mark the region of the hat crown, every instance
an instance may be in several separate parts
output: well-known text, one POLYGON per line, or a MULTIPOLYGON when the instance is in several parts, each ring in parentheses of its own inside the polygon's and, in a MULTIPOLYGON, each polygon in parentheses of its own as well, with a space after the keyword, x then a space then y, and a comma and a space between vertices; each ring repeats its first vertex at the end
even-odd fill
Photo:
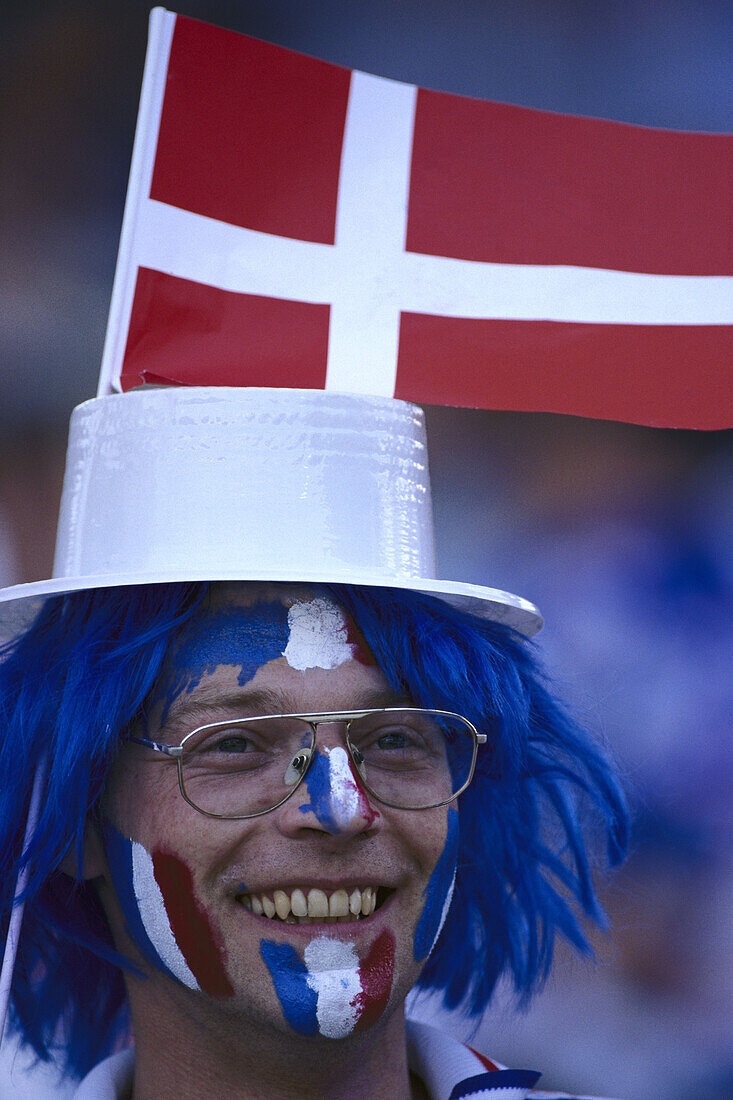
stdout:
POLYGON ((413 405, 389 399, 310 391, 214 387, 153 389, 93 399, 76 409, 72 418, 54 568, 54 578, 102 575, 187 577, 193 570, 212 579, 246 579, 328 577, 333 580, 435 577, 431 497, 422 411, 413 405))

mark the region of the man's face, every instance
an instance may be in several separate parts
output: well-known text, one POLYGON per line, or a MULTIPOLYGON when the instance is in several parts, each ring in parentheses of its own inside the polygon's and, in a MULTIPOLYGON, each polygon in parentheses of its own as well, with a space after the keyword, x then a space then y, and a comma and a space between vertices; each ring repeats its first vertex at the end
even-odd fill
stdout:
MULTIPOLYGON (((340 1039, 400 1005, 416 980, 447 910, 457 855, 457 813, 451 808, 404 812, 380 804, 366 793, 344 747, 344 724, 328 723, 319 726, 316 754, 305 780, 287 802, 263 816, 244 820, 217 820, 201 815, 181 798, 175 762, 146 748, 128 744, 114 770, 106 791, 104 837, 114 894, 102 893, 118 941, 127 951, 132 938, 154 983, 175 981, 223 1008, 280 1029, 340 1039)), ((174 746, 200 725, 265 713, 303 713, 402 705, 354 627, 335 604, 310 590, 244 584, 220 586, 208 608, 192 623, 170 653, 151 723, 142 735, 174 746)))

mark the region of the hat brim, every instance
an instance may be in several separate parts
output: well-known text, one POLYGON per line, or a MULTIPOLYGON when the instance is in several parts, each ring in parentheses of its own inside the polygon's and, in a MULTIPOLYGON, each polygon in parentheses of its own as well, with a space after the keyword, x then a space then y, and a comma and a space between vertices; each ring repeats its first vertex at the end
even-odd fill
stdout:
POLYGON ((180 571, 176 576, 152 571, 144 573, 63 577, 21 584, 0 590, 0 637, 10 638, 26 628, 46 597, 68 594, 79 591, 150 584, 214 581, 305 583, 314 584, 344 584, 412 591, 434 596, 463 611, 509 626, 527 637, 533 636, 543 625, 542 615, 532 603, 516 595, 500 590, 467 583, 428 578, 360 575, 352 570, 340 577, 331 570, 327 575, 307 571, 295 577, 291 571, 268 570, 267 574, 243 576, 238 572, 203 570, 180 571))

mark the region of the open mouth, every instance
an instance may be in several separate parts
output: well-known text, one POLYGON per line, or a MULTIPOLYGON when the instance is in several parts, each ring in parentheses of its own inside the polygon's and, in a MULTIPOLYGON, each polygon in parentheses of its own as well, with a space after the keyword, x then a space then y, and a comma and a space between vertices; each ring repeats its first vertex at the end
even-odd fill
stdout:
POLYGON ((376 911, 393 891, 386 888, 366 885, 361 887, 341 888, 329 893, 317 888, 294 888, 291 892, 279 889, 269 893, 247 893, 239 895, 237 899, 245 908, 257 915, 287 923, 342 923, 363 920, 376 911))

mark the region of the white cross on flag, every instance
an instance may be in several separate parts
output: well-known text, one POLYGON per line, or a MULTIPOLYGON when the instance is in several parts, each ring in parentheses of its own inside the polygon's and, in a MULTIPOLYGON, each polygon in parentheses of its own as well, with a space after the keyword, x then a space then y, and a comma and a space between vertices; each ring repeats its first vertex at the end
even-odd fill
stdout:
POLYGON ((385 395, 421 402, 513 410, 540 410, 666 426, 716 428, 733 425, 733 137, 655 129, 528 109, 427 90, 353 71, 156 8, 153 12, 140 111, 99 392, 103 393, 151 382, 314 388, 385 395))

